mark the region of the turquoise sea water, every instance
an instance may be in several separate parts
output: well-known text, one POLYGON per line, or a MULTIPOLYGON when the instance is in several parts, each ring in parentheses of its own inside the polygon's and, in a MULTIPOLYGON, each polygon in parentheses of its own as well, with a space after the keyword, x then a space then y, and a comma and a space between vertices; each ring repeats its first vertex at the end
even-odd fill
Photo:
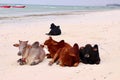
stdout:
POLYGON ((10 18, 20 17, 24 17, 27 16, 25 17, 34 16, 40 16, 38 17, 42 16, 55 15, 66 15, 71 13, 72 12, 80 12, 78 13, 83 12, 98 11, 107 10, 116 9, 120 9, 120 7, 116 7, 110 6, 112 7, 108 6, 110 7, 106 6, 62 6, 48 5, 24 5, 27 7, 23 8, 0 8, 0 20, 10 18))

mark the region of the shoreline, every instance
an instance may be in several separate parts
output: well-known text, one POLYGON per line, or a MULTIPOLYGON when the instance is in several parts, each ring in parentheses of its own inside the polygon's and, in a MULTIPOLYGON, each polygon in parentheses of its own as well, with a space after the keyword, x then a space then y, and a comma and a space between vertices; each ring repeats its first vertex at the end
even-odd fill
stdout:
POLYGON ((109 9, 111 10, 107 9, 103 10, 105 9, 101 10, 70 10, 66 11, 68 10, 64 11, 58 11, 46 12, 38 13, 40 12, 36 13, 22 13, 7 15, 2 15, 0 16, 0 20, 4 20, 11 19, 23 18, 36 17, 41 17, 54 16, 61 16, 74 15, 83 15, 96 12, 100 12, 109 11, 116 10, 120 10, 120 9, 109 9))

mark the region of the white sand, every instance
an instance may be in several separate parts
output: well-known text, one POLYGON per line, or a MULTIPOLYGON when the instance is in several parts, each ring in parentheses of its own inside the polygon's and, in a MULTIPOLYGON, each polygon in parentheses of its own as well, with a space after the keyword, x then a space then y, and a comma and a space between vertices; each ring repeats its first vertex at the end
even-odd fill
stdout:
POLYGON ((54 16, 50 16, 39 18, 31 18, 33 17, 27 18, 23 18, 25 19, 19 18, 14 20, 14 19, 10 20, 10 22, 6 23, 5 21, 1 23, 0 24, 0 76, 0 80, 120 80, 120 28, 120 10, 112 10, 114 11, 94 12, 89 14, 81 15, 70 15, 54 16), (83 46, 88 43, 93 44, 97 44, 99 45, 99 49, 101 61, 102 62, 98 65, 88 65, 81 63, 80 63, 78 67, 61 67, 55 64, 52 66, 48 66, 48 62, 51 60, 46 59, 41 63, 35 66, 31 66, 27 65, 21 66, 16 62, 20 57, 17 54, 18 50, 19 49, 12 46, 14 43, 18 43, 18 40, 29 40, 30 45, 31 44, 35 41, 40 41, 41 45, 48 37, 45 33, 49 32, 49 26, 53 21, 56 25, 60 25, 62 30, 62 35, 53 37, 54 39, 58 41, 64 39, 64 40, 72 45, 75 43, 79 43, 79 46, 83 46))

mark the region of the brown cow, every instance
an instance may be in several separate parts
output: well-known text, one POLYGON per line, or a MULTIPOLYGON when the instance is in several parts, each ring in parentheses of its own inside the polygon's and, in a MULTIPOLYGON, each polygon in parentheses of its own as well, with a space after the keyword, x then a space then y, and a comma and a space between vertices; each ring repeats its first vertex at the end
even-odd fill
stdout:
POLYGON ((71 46, 63 40, 62 40, 59 42, 56 41, 52 39, 52 37, 49 38, 49 39, 45 41, 44 45, 47 45, 48 49, 48 51, 51 53, 46 55, 48 56, 46 57, 51 58, 53 59, 49 62, 49 65, 51 65, 55 62, 57 61, 59 65, 64 66, 77 66, 79 63, 79 48, 77 44, 74 45, 74 47, 71 46))
POLYGON ((59 62, 59 65, 64 66, 74 66, 74 67, 78 66, 79 62, 80 62, 79 55, 79 48, 78 44, 75 43, 73 47, 67 50, 66 49, 65 47, 62 49, 60 54, 58 62, 59 62))
POLYGON ((48 51, 51 53, 47 54, 47 58, 53 58, 55 54, 58 50, 59 49, 63 47, 64 45, 64 40, 62 40, 59 42, 56 41, 51 38, 53 37, 49 37, 49 39, 44 42, 44 45, 46 45, 48 49, 48 51))

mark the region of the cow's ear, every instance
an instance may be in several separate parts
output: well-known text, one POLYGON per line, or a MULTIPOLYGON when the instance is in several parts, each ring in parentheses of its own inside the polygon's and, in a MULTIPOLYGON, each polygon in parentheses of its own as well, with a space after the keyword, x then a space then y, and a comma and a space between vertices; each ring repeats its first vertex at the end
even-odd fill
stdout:
POLYGON ((48 38, 52 40, 52 37, 51 36, 48 38))
POLYGON ((19 44, 20 43, 23 41, 19 40, 19 44))
POLYGON ((95 46, 94 44, 93 51, 98 51, 98 45, 96 44, 95 46))
POLYGON ((19 47, 19 44, 13 44, 14 47, 19 47))
POLYGON ((65 43, 65 42, 66 41, 62 40, 57 44, 62 45, 66 44, 65 43))
POLYGON ((28 43, 28 41, 25 42, 28 43))

